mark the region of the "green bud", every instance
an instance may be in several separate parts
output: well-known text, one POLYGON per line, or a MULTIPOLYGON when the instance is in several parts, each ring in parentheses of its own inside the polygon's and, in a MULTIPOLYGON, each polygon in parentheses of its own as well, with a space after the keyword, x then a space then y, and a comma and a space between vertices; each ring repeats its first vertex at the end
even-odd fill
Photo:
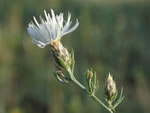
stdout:
POLYGON ((98 87, 98 83, 96 77, 96 73, 95 71, 94 73, 92 69, 88 69, 85 75, 86 77, 86 78, 88 85, 89 91, 92 95, 93 94, 97 91, 98 87))
POLYGON ((86 74, 87 81, 88 80, 89 80, 93 78, 93 73, 91 68, 89 71, 89 68, 86 74))

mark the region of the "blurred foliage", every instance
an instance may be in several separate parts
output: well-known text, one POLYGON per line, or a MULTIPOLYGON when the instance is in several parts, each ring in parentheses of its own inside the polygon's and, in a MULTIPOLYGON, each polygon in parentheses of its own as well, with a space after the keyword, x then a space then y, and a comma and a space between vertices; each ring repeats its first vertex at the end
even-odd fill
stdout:
POLYGON ((89 112, 97 113, 101 112, 106 113, 104 109, 100 107, 90 99, 79 89, 75 86, 71 84, 68 85, 59 83, 53 75, 54 67, 54 60, 50 48, 40 49, 36 45, 32 44, 31 39, 27 32, 28 23, 33 19, 33 16, 39 17, 39 15, 43 15, 43 10, 45 9, 49 12, 49 8, 53 8, 57 14, 60 12, 64 12, 66 18, 68 11, 72 13, 73 23, 77 17, 80 23, 79 28, 74 32, 66 36, 64 36, 62 40, 65 46, 71 51, 73 47, 75 52, 76 65, 75 69, 77 78, 85 83, 83 74, 87 68, 92 67, 96 70, 100 84, 100 91, 97 93, 98 97, 103 98, 104 79, 109 72, 115 77, 118 88, 124 86, 125 98, 124 102, 118 107, 117 112, 126 113, 150 113, 150 88, 149 90, 150 82, 150 50, 150 12, 149 14, 150 4, 147 0, 139 1, 141 0, 133 0, 125 2, 122 0, 114 0, 109 2, 105 0, 48 0, 1 0, 0 2, 0 113, 85 113, 89 112))

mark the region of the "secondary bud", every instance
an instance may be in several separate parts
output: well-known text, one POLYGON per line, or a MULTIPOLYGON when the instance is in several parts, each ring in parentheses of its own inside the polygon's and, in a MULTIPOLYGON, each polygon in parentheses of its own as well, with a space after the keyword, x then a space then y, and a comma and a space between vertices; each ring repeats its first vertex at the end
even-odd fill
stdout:
POLYGON ((106 99, 109 101, 114 101, 115 97, 116 99, 117 93, 116 84, 111 75, 110 76, 110 72, 106 80, 105 81, 105 91, 106 99))
POLYGON ((87 72, 85 74, 86 79, 87 81, 90 94, 95 94, 98 89, 98 82, 96 76, 96 72, 93 71, 93 69, 91 69, 87 70, 87 72))
POLYGON ((93 78, 93 74, 92 70, 87 70, 86 75, 86 77, 88 80, 93 78))

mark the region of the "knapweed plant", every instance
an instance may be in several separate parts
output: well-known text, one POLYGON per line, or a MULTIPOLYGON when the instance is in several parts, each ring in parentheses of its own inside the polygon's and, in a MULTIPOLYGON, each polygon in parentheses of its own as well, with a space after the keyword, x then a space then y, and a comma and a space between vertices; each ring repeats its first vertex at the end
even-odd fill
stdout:
POLYGON ((105 98, 106 102, 105 103, 100 100, 96 95, 96 91, 98 90, 98 83, 96 75, 96 72, 92 69, 88 69, 85 73, 85 78, 87 82, 87 87, 81 83, 75 78, 74 73, 75 61, 74 57, 74 53, 73 49, 71 53, 68 52, 68 51, 63 45, 61 42, 61 38, 65 35, 74 31, 79 25, 78 19, 77 21, 76 19, 76 23, 72 28, 71 25, 72 21, 71 20, 71 15, 72 14, 68 13, 68 17, 66 21, 64 20, 63 13, 58 14, 60 15, 55 15, 54 11, 51 8, 51 14, 47 13, 44 9, 45 19, 41 18, 40 16, 41 23, 38 23, 35 17, 33 17, 34 21, 29 23, 27 30, 32 39, 32 42, 38 46, 38 47, 43 48, 48 45, 50 46, 53 53, 54 58, 56 62, 55 66, 56 68, 55 72, 54 73, 55 77, 61 82, 65 83, 69 83, 71 82, 75 84, 81 89, 90 97, 96 102, 100 105, 107 109, 110 113, 114 113, 115 112, 115 108, 121 103, 124 98, 125 97, 121 94, 123 93, 123 89, 122 88, 118 97, 118 93, 115 82, 110 74, 107 77, 105 81, 105 86, 104 90, 105 94, 105 98))

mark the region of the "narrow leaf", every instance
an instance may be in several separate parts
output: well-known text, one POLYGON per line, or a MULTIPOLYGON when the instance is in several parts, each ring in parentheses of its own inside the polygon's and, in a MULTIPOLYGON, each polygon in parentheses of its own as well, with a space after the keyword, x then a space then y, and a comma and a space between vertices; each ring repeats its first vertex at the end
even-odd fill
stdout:
POLYGON ((118 99, 115 103, 113 108, 115 108, 123 101, 124 97, 123 95, 122 97, 123 93, 123 88, 121 88, 121 90, 120 95, 118 99))
POLYGON ((72 65, 71 70, 73 73, 75 64, 74 55, 74 50, 72 48, 72 53, 71 58, 72 62, 71 60, 72 65))
POLYGON ((97 85, 96 72, 94 72, 93 79, 93 88, 94 94, 97 86, 97 85))
POLYGON ((67 69, 67 67, 64 60, 60 58, 58 58, 62 66, 66 69, 67 69))

